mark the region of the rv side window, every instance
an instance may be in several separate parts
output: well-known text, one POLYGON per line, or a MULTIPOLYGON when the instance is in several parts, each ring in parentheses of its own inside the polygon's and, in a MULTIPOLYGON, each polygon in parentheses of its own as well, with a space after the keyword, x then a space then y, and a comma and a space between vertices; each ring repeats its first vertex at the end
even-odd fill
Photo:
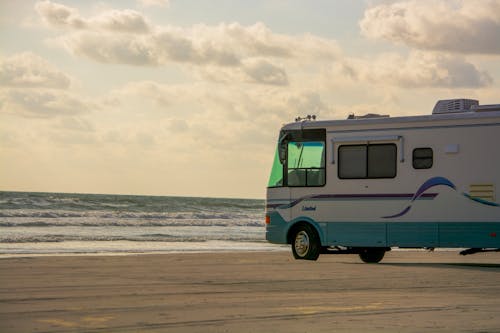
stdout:
POLYGON ((367 149, 367 145, 352 145, 344 146, 346 145, 339 147, 338 155, 339 157, 339 168, 338 170, 339 178, 347 179, 367 178, 366 161, 367 149))
POLYGON ((381 144, 377 145, 368 145, 368 178, 394 178, 396 175, 397 158, 396 145, 394 144, 381 144))
POLYGON ((321 186, 325 185, 325 142, 313 141, 297 142, 293 141, 288 143, 287 154, 288 159, 287 164, 287 168, 288 172, 287 176, 288 182, 288 186, 321 186))
POLYGON ((428 169, 432 167, 433 165, 433 152, 432 148, 417 148, 413 150, 413 168, 418 169, 428 169))
POLYGON ((370 145, 343 145, 339 147, 338 152, 339 159, 338 168, 338 175, 340 179, 389 178, 393 178, 396 176, 397 158, 397 148, 395 144, 374 144, 370 145))

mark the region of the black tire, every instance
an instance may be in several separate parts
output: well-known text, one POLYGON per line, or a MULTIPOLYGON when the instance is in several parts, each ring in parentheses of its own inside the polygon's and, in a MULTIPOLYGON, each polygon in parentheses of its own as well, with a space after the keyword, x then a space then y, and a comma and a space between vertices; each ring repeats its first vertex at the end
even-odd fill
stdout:
POLYGON ((304 260, 317 260, 319 256, 321 248, 320 238, 316 230, 311 225, 307 224, 302 224, 293 230, 291 241, 292 252, 295 259, 304 260))
POLYGON ((362 261, 366 263, 376 263, 380 262, 383 258, 385 254, 386 250, 382 248, 383 249, 377 248, 365 248, 360 250, 359 256, 362 261))

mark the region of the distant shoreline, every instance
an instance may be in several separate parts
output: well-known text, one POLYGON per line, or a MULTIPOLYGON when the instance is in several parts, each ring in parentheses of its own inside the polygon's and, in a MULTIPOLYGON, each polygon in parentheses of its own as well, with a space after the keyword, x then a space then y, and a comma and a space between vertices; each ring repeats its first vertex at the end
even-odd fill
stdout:
POLYGON ((199 199, 210 199, 233 200, 242 200, 261 201, 265 201, 265 197, 259 198, 236 197, 200 196, 179 195, 157 194, 136 194, 114 193, 102 193, 80 192, 53 192, 41 191, 7 190, 0 190, 0 194, 14 193, 27 194, 40 194, 42 195, 46 194, 63 195, 77 195, 100 196, 106 196, 129 197, 144 197, 167 198, 173 198, 184 199, 188 198, 199 199))

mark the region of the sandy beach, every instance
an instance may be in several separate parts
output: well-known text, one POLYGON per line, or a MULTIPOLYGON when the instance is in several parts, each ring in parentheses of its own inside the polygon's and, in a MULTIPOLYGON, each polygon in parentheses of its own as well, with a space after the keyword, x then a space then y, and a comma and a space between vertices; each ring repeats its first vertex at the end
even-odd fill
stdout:
POLYGON ((454 252, 391 251, 380 264, 364 264, 354 255, 323 255, 317 262, 295 261, 288 252, 274 252, 198 253, 120 256, 65 256, 0 259, 0 332, 360 332, 417 332, 428 331, 451 332, 500 332, 500 256, 497 252, 463 257, 454 252))

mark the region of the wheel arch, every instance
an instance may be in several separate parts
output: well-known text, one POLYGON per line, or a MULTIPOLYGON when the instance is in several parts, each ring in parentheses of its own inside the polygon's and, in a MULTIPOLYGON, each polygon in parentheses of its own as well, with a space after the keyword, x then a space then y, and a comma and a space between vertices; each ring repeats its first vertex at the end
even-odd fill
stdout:
POLYGON ((326 243, 326 239, 323 231, 318 223, 311 219, 306 217, 301 217, 292 221, 288 229, 286 238, 287 240, 287 244, 291 244, 294 234, 298 227, 302 225, 310 225, 314 228, 318 235, 320 240, 321 246, 326 243))

